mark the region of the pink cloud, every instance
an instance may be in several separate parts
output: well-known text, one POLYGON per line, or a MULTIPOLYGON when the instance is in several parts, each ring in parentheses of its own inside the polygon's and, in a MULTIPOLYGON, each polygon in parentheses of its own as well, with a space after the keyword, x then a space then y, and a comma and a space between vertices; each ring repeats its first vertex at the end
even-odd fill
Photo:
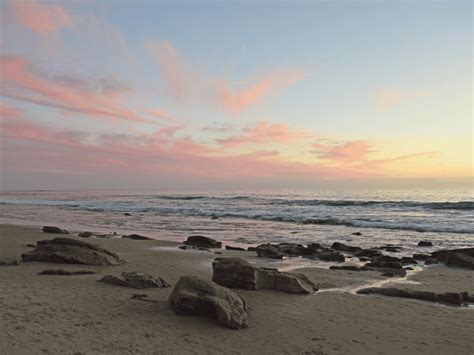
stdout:
POLYGON ((135 121, 147 122, 151 121, 126 108, 121 101, 121 95, 117 95, 117 88, 112 89, 102 86, 105 91, 97 92, 89 88, 87 84, 82 80, 71 79, 67 76, 60 77, 56 76, 44 77, 34 72, 33 67, 31 62, 24 58, 16 56, 5 56, 0 58, 2 81, 2 90, 1 94, 8 97, 41 105, 71 111, 83 113, 99 118, 118 119, 118 118, 135 121), (111 93, 115 90, 114 94, 111 93))
POLYGON ((227 147, 238 146, 257 143, 272 142, 288 142, 311 137, 308 133, 290 129, 286 124, 273 124, 266 121, 260 121, 254 126, 244 128, 240 135, 233 136, 223 139, 218 139, 217 142, 222 145, 227 147))
POLYGON ((22 115, 22 111, 4 104, 0 103, 0 117, 5 118, 20 118, 22 115))
POLYGON ((60 29, 74 26, 71 15, 63 6, 55 4, 50 4, 33 0, 24 1, 20 0, 14 0, 10 2, 10 4, 13 13, 18 22, 32 31, 44 35, 57 33, 60 29))
POLYGON ((226 111, 234 114, 238 114, 251 106, 260 102, 270 94, 285 89, 289 86, 303 79, 304 75, 299 70, 281 71, 272 73, 259 80, 247 81, 245 85, 238 85, 225 78, 216 79, 203 77, 198 71, 193 68, 183 60, 176 48, 170 42, 148 41, 147 46, 154 57, 156 57, 161 67, 166 84, 168 93, 173 97, 180 100, 196 98, 200 100, 209 100, 215 105, 222 108, 226 111))
POLYGON ((312 145, 321 158, 324 159, 337 162, 349 163, 354 162, 359 162, 362 160, 366 159, 369 154, 375 151, 373 146, 370 142, 363 140, 356 141, 352 141, 341 144, 335 145, 331 145, 316 143, 312 145))
POLYGON ((403 92, 397 88, 393 88, 387 87, 378 90, 375 95, 375 103, 377 111, 386 111, 405 102, 409 102, 426 95, 425 91, 403 92))

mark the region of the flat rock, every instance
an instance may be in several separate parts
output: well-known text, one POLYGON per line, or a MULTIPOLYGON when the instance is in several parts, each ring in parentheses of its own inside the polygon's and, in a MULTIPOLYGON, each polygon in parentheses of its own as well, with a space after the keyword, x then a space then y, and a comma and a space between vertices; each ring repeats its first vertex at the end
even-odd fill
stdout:
POLYGON ((113 285, 120 286, 128 287, 138 289, 157 288, 161 288, 170 287, 170 285, 163 279, 159 277, 154 277, 148 274, 137 272, 123 272, 120 276, 112 275, 107 275, 100 279, 99 282, 108 283, 113 285))
POLYGON ((321 260, 331 262, 344 262, 345 260, 345 258, 343 254, 333 251, 325 251, 321 252, 314 255, 321 260))
POLYGON ((277 247, 269 244, 262 244, 258 246, 257 246, 255 251, 256 251, 258 257, 264 257, 276 259, 282 259, 284 255, 283 254, 277 247))
POLYGON ((353 253, 362 249, 362 248, 359 247, 349 246, 345 244, 339 242, 335 242, 331 245, 331 249, 341 251, 353 253))
POLYGON ((183 242, 183 244, 188 245, 205 248, 220 248, 222 247, 222 243, 214 239, 203 236, 197 235, 192 235, 194 236, 189 236, 186 241, 183 242))
POLYGON ((169 297, 168 302, 171 309, 176 313, 180 315, 191 315, 208 317, 217 319, 218 323, 231 329, 235 329, 248 328, 248 321, 247 306, 244 300, 238 295, 230 289, 223 287, 212 281, 207 281, 195 276, 182 276, 174 288, 169 297))
POLYGON ((357 266, 353 265, 343 265, 341 266, 330 266, 330 268, 328 269, 334 270, 338 270, 355 271, 361 271, 361 268, 357 266))
POLYGON ((353 255, 360 257, 369 257, 369 258, 381 255, 381 254, 380 250, 374 249, 362 249, 353 253, 355 254, 353 255))
POLYGON ((448 256, 445 265, 451 267, 459 267, 463 268, 474 269, 474 257, 465 254, 452 252, 448 254, 448 256))
POLYGON ((474 257, 474 248, 463 248, 459 249, 445 250, 441 250, 431 253, 432 257, 437 259, 441 262, 445 262, 448 258, 449 253, 463 254, 469 256, 474 257))
POLYGON ((226 246, 225 247, 226 250, 241 251, 245 251, 245 249, 240 247, 226 246))
POLYGON ((310 255, 314 253, 313 251, 300 244, 290 243, 282 243, 275 245, 278 249, 281 252, 286 255, 293 256, 303 256, 310 255))
POLYGON ((124 263, 124 260, 121 260, 118 255, 106 249, 84 241, 70 238, 59 237, 51 240, 38 241, 35 249, 29 252, 22 254, 22 259, 26 262, 35 261, 72 264, 99 265, 116 265, 124 263))
POLYGON ((403 277, 406 276, 406 270, 402 268, 403 269, 388 268, 380 267, 368 266, 366 265, 361 268, 362 271, 372 271, 379 272, 383 274, 383 276, 395 277, 395 276, 399 277, 403 277))
POLYGON ((47 233, 64 234, 69 234, 69 232, 67 230, 59 228, 60 227, 52 226, 44 226, 42 229, 43 232, 47 233))
POLYGON ((213 275, 212 280, 222 286, 249 290, 268 289, 295 294, 307 294, 317 292, 317 288, 305 275, 280 272, 276 269, 260 268, 253 266, 246 260, 239 258, 216 258, 213 262, 213 275))
POLYGON ((422 247, 429 247, 433 246, 432 242, 430 241, 423 240, 418 242, 417 246, 422 247))
POLYGON ((124 235, 121 237, 125 239, 140 240, 153 240, 152 238, 137 234, 132 234, 128 235, 124 235))
POLYGON ((78 237, 87 238, 93 237, 94 235, 94 233, 93 232, 85 231, 84 232, 80 232, 78 235, 78 237))
POLYGON ((96 272, 95 271, 87 270, 80 270, 72 271, 60 269, 47 269, 37 274, 42 275, 60 275, 64 276, 79 275, 96 274, 96 272))

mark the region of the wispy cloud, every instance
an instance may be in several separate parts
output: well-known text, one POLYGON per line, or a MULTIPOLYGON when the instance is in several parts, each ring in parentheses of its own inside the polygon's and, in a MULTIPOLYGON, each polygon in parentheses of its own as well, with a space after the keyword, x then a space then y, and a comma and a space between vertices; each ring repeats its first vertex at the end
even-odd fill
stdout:
POLYGON ((399 89, 390 87, 378 89, 375 95, 375 105, 377 110, 381 112, 389 110, 395 107, 404 103, 410 102, 415 100, 426 95, 426 92, 419 90, 411 92, 405 92, 399 89))

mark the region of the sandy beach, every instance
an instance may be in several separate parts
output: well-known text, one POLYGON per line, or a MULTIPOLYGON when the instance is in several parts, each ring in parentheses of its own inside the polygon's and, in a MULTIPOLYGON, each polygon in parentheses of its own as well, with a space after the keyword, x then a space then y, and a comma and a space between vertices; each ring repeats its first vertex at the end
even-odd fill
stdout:
MULTIPOLYGON (((98 279, 107 274, 117 275, 124 271, 139 271, 162 277, 173 285, 181 275, 196 275, 210 280, 212 273, 211 262, 217 256, 240 256, 265 265, 263 258, 256 258, 253 252, 228 251, 222 250, 222 255, 206 252, 182 251, 176 248, 176 242, 154 240, 100 239, 87 240, 115 252, 128 262, 124 265, 108 267, 54 264, 38 262, 21 262, 19 266, 0 266, 1 290, 0 294, 1 322, 0 354, 62 353, 67 354, 128 354, 179 353, 274 354, 472 354, 474 350, 472 335, 474 328, 474 313, 472 308, 458 308, 425 302, 377 296, 365 296, 337 291, 323 291, 329 289, 359 285, 383 278, 374 272, 355 272, 314 268, 297 270, 319 285, 320 291, 312 295, 302 296, 267 290, 249 291, 235 290, 249 305, 249 329, 232 330, 221 327, 213 320, 200 317, 178 316, 168 307, 167 300, 172 288, 138 290, 98 283, 98 279), (37 275, 41 270, 59 268, 66 270, 92 270, 98 273, 93 275, 59 276, 37 275), (152 302, 130 299, 134 293, 145 293, 152 302)), ((449 268, 443 265, 434 265, 415 275, 413 280, 419 284, 406 283, 403 287, 437 291, 467 291, 474 294, 473 272, 469 270, 449 268)), ((35 227, 0 225, 0 260, 14 258, 31 249, 27 244, 55 237, 35 227)))

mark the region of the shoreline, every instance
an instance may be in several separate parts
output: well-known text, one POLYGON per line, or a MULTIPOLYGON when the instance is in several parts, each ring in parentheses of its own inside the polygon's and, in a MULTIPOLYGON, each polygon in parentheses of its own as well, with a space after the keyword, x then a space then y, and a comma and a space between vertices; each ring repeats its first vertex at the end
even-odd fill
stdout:
MULTIPOLYGON (((97 283, 97 279, 107 274, 117 275, 124 271, 139 271, 162 277, 173 285, 181 275, 194 275, 209 279, 212 273, 210 263, 214 257, 237 256, 263 266, 270 263, 247 252, 220 250, 221 254, 177 250, 171 253, 167 248, 176 248, 178 242, 161 240, 130 240, 118 238, 105 239, 97 238, 86 240, 115 252, 128 262, 123 265, 106 267, 86 266, 98 274, 74 276, 55 276, 37 275, 41 270, 55 268, 70 270, 83 270, 85 266, 23 261, 19 266, 0 266, 1 289, 0 296, 1 308, 7 310, 0 317, 5 329, 0 340, 0 352, 12 354, 31 353, 161 353, 280 353, 355 354, 372 353, 395 354, 471 354, 474 350, 471 337, 474 326, 474 314, 470 308, 441 307, 433 303, 378 296, 366 296, 343 292, 330 292, 329 289, 355 287, 368 280, 377 282, 385 279, 376 272, 356 272, 303 267, 293 271, 304 274, 320 287, 321 291, 309 296, 292 295, 266 290, 253 291, 235 290, 249 305, 249 330, 233 331, 220 327, 214 321, 203 318, 178 316, 168 308, 167 299, 172 288, 141 290, 155 303, 139 302, 130 298, 137 290, 97 283)), ((409 277, 420 284, 404 283, 404 287, 415 290, 427 289, 439 292, 460 291, 474 292, 474 274, 469 270, 449 268, 443 265, 433 265, 409 277)), ((38 228, 0 224, 0 258, 19 256, 30 249, 25 244, 60 236, 41 232, 38 228)))

